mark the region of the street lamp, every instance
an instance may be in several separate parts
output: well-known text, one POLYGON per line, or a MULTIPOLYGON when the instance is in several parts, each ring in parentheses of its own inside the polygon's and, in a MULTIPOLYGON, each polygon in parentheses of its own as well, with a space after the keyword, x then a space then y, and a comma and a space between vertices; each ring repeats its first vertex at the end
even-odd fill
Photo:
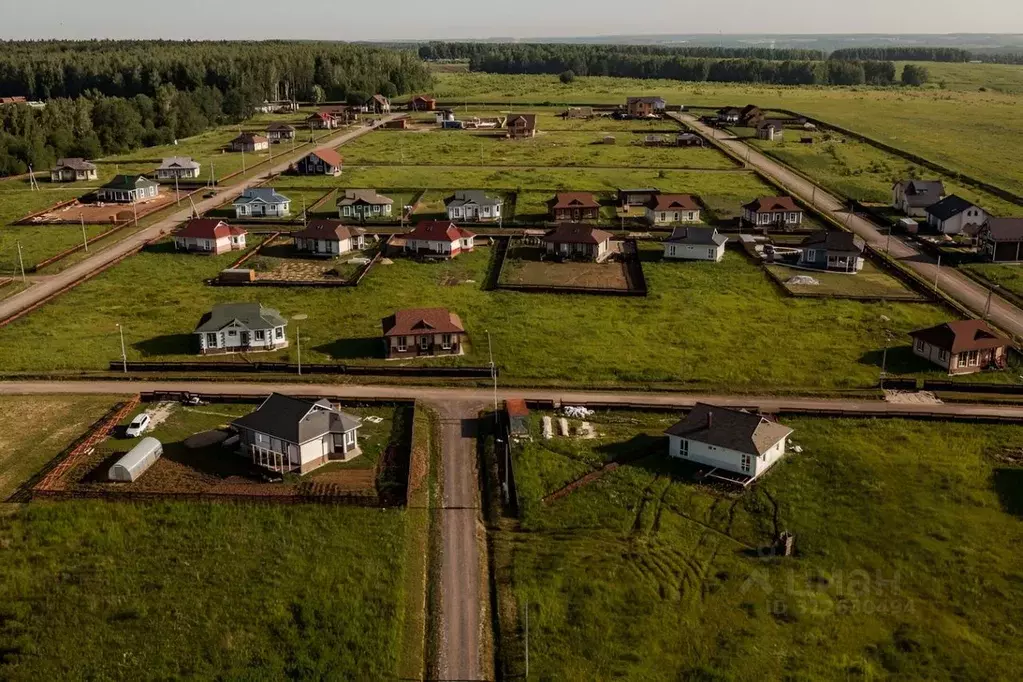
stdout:
POLYGON ((127 373, 127 366, 126 353, 123 330, 123 326, 118 322, 116 325, 118 329, 120 338, 121 351, 122 357, 122 368, 124 373, 127 373))
POLYGON ((301 356, 301 344, 300 327, 297 323, 303 320, 308 319, 308 315, 304 314, 295 314, 292 318, 296 323, 297 359, 297 372, 300 377, 302 373, 301 356))

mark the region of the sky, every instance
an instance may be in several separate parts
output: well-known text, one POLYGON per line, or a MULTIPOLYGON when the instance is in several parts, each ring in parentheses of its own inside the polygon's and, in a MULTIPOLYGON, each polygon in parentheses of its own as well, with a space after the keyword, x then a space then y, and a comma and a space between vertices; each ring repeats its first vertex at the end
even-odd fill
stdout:
POLYGON ((1023 11, 1018 0, 857 0, 851 3, 834 0, 731 0, 727 3, 668 0, 644 0, 640 10, 618 0, 517 0, 513 2, 484 2, 474 0, 144 0, 0 0, 0 39, 166 38, 171 39, 319 39, 348 40, 460 39, 710 33, 1023 33, 1023 11))

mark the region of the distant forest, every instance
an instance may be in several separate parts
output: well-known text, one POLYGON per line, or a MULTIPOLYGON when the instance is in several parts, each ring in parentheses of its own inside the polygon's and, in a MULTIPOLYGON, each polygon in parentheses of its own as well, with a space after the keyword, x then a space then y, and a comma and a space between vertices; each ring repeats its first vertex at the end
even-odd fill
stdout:
POLYGON ((62 156, 97 157, 170 142, 202 132, 209 127, 246 120, 261 101, 294 98, 308 102, 329 99, 364 98, 377 92, 390 96, 428 88, 433 78, 415 53, 334 43, 286 42, 54 41, 50 42, 0 42, 0 96, 20 96, 47 101, 45 110, 19 106, 0 107, 0 176, 47 168, 62 156))

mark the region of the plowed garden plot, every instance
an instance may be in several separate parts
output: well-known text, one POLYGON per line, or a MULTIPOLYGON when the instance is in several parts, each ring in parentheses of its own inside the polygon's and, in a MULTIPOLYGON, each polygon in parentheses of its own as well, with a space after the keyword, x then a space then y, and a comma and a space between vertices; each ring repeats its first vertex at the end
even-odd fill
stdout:
POLYGON ((253 268, 257 280, 304 282, 316 281, 331 282, 343 282, 354 278, 365 266, 364 259, 372 259, 376 250, 353 251, 334 258, 320 258, 304 257, 294 249, 294 240, 287 238, 275 240, 272 244, 262 247, 254 258, 246 262, 245 267, 253 268))
POLYGON ((620 289, 626 292, 629 288, 625 263, 612 261, 600 263, 568 261, 540 260, 545 252, 539 247, 513 244, 509 249, 499 281, 499 285, 513 285, 592 288, 599 289, 620 289))
MULTIPOLYGON (((172 190, 160 192, 154 199, 137 203, 134 209, 131 204, 78 202, 38 215, 31 220, 31 224, 76 223, 83 221, 88 224, 125 222, 152 213, 168 206, 177 200, 176 193, 172 190)), ((186 192, 181 192, 181 198, 187 196, 186 192)))

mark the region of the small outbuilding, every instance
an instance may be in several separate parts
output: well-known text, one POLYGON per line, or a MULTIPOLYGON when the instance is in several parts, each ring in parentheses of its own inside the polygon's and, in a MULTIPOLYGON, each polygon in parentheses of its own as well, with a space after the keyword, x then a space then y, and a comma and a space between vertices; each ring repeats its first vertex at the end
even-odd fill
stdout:
POLYGON ((132 482, 136 480, 150 468, 161 457, 163 449, 160 441, 152 437, 146 437, 115 463, 108 471, 108 479, 112 481, 125 482, 132 482))

